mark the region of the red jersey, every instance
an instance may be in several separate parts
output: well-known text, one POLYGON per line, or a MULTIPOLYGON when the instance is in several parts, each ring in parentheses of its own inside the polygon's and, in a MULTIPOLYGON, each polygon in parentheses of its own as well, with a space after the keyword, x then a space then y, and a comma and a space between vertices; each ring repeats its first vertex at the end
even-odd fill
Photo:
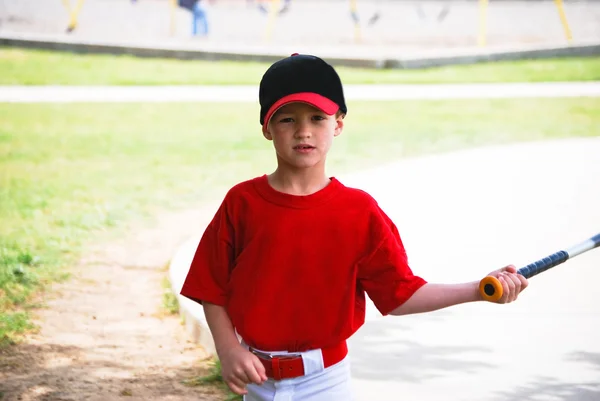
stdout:
POLYGON ((331 346, 347 339, 365 322, 365 291, 384 316, 411 297, 426 281, 414 275, 408 265, 405 251, 396 227, 371 196, 363 191, 346 187, 333 177, 325 188, 311 195, 297 196, 279 192, 272 188, 265 175, 236 185, 230 190, 202 237, 181 291, 182 295, 200 302, 205 301, 225 307, 237 332, 248 345, 262 350, 298 352, 331 346))

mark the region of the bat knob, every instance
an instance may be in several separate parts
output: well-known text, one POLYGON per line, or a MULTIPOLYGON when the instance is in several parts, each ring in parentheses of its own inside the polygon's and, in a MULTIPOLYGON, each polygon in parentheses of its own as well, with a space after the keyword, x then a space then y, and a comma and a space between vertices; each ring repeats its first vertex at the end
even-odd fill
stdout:
POLYGON ((483 299, 490 302, 496 302, 502 297, 503 293, 503 288, 501 283, 496 277, 488 276, 480 281, 479 287, 479 291, 483 299))

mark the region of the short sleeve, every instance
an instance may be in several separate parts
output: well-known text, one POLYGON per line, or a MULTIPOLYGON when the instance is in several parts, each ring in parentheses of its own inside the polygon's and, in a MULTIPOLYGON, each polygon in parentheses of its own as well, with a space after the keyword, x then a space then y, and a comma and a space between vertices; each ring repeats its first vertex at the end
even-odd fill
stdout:
POLYGON ((201 303, 203 301, 223 306, 226 302, 227 290, 232 263, 233 253, 233 230, 227 216, 225 202, 217 212, 202 236, 191 263, 190 268, 181 290, 181 295, 201 303))
POLYGON ((380 225, 378 238, 380 239, 373 252, 359 265, 358 278, 360 285, 366 292, 382 315, 387 315, 406 301, 421 287, 427 283, 424 279, 414 274, 409 266, 407 255, 396 226, 381 212, 382 219, 375 224, 380 225))

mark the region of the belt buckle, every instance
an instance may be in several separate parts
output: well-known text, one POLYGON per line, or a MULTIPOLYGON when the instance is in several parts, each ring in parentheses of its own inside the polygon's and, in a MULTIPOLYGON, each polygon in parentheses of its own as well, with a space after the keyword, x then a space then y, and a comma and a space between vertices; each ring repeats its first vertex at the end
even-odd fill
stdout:
POLYGON ((253 348, 250 348, 250 352, 251 352, 260 358, 264 359, 265 360, 272 360, 276 358, 279 359, 292 359, 296 358, 301 357, 301 353, 294 353, 282 354, 274 355, 265 352, 259 351, 253 348))
POLYGON ((250 348, 250 352, 262 359, 266 360, 270 360, 274 357, 271 354, 259 351, 253 348, 250 348))

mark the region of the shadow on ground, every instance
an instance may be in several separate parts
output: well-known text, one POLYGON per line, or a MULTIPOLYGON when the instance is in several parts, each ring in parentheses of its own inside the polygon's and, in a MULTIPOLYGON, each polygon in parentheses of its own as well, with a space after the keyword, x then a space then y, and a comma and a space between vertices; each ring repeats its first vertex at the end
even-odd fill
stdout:
MULTIPOLYGON (((361 328, 352 339, 350 344, 352 348, 352 374, 354 378, 378 381, 392 380, 419 383, 437 377, 444 376, 452 372, 459 372, 472 373, 481 369, 491 368, 494 366, 480 361, 486 359, 484 354, 492 352, 491 348, 477 346, 425 345, 417 341, 407 339, 406 333, 412 329, 398 318, 387 317, 380 320, 370 322, 361 328)), ((440 319, 440 316, 432 315, 431 319, 440 319)))
MULTIPOLYGON (((216 401, 224 398, 222 390, 214 385, 190 387, 183 384, 184 380, 207 375, 210 370, 207 362, 199 362, 196 368, 168 368, 157 366, 142 370, 128 363, 128 358, 109 361, 100 358, 96 361, 84 360, 84 355, 90 351, 77 347, 57 345, 30 345, 24 344, 0 350, 0 401, 40 401, 109 400, 117 399, 140 400, 207 400, 216 401), (48 366, 48 361, 52 361, 53 366, 48 366), (56 357, 64 354, 63 359, 56 357)), ((100 354, 104 348, 113 346, 108 345, 96 347, 95 352, 100 354)))
POLYGON ((587 365, 597 373, 598 380, 586 380, 579 382, 568 382, 560 381, 552 377, 540 377, 536 380, 518 387, 514 391, 508 392, 501 392, 493 401, 534 400, 541 400, 550 399, 554 401, 596 401, 600 400, 600 353, 593 353, 581 351, 569 354, 565 359, 569 361, 583 363, 587 365))

